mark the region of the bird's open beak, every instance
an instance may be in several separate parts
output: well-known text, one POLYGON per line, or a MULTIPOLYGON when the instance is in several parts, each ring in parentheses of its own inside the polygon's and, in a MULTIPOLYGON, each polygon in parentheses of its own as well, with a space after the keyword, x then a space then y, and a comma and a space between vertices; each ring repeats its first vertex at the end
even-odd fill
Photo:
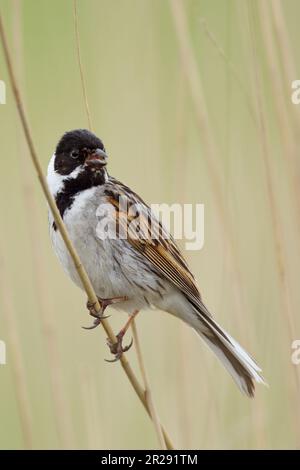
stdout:
POLYGON ((106 165, 107 163, 107 155, 104 151, 100 149, 96 149, 96 150, 89 154, 85 160, 85 165, 92 168, 99 169, 106 165))

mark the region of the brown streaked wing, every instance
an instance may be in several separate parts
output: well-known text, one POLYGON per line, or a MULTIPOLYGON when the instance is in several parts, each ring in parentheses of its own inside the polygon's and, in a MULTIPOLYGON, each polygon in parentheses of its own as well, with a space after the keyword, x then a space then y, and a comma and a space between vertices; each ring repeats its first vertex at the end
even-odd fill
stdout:
POLYGON ((202 307, 201 296, 196 284, 193 276, 172 237, 152 213, 151 215, 151 210, 138 195, 133 192, 127 187, 111 177, 112 184, 111 189, 107 194, 108 198, 118 209, 116 213, 117 220, 117 224, 127 231, 129 243, 140 253, 164 276, 177 287, 194 303, 202 307), (145 230, 141 230, 139 238, 130 224, 134 218, 131 214, 121 212, 118 203, 118 196, 125 195, 128 199, 130 204, 139 204, 142 209, 138 215, 140 221, 145 221, 141 225, 148 228, 148 221, 150 215, 152 224, 151 228, 152 232, 156 234, 157 238, 151 240, 145 230))

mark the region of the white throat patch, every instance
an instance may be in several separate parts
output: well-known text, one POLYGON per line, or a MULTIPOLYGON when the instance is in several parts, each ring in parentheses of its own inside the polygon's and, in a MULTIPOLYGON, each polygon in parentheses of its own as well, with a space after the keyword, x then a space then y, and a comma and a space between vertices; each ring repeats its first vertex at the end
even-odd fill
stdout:
POLYGON ((64 182, 70 179, 73 179, 77 177, 79 173, 83 171, 83 166, 81 165, 79 166, 68 175, 61 175, 55 171, 54 166, 55 158, 55 154, 53 154, 51 158, 48 166, 47 175, 47 180, 49 188, 53 196, 55 197, 59 191, 63 188, 64 184, 64 182))

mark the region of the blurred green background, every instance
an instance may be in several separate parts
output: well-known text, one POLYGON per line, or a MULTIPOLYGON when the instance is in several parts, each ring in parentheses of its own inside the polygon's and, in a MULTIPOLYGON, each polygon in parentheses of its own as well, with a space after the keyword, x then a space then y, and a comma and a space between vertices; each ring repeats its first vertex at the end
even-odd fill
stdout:
MULTIPOLYGON (((78 0, 78 12, 82 60, 94 130, 103 140, 110 157, 109 172, 138 192, 149 203, 205 203, 205 245, 201 251, 184 253, 198 280, 203 297, 221 324, 249 350, 261 365, 270 388, 259 386, 254 401, 242 396, 225 371, 189 328, 162 312, 145 311, 136 319, 157 410, 177 448, 295 448, 300 446, 300 367, 291 363, 291 341, 300 338, 299 242, 300 238, 299 108, 291 102, 291 81, 299 78, 299 0, 254 0, 78 0)), ((0 236, 0 338, 7 344, 7 366, 0 365, 0 449, 41 448, 154 448, 158 446, 154 430, 119 364, 108 364, 102 359, 110 357, 102 328, 87 333, 79 327, 90 322, 85 307, 86 297, 66 277, 52 251, 48 234, 46 204, 31 164, 14 103, 1 50, 0 77, 7 85, 7 105, 0 105, 0 196, 1 225, 0 236)), ((67 0, 0 0, 0 5, 15 66, 41 162, 45 170, 59 138, 67 130, 87 126, 75 44, 73 1, 67 0)), ((111 323, 116 333, 125 321, 125 315, 111 310, 111 323)), ((139 374, 134 347, 127 356, 139 374)))

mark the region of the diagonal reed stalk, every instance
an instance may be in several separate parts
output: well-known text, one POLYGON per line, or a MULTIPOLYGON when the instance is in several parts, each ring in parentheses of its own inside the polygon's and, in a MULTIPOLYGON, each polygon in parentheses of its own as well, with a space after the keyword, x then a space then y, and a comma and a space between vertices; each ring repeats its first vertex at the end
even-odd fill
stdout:
MULTIPOLYGON (((154 426, 158 441, 161 449, 166 449, 166 445, 161 427, 159 418, 156 407, 154 403, 152 393, 146 371, 146 369, 142 353, 135 319, 132 322, 132 328, 136 352, 144 386, 145 392, 145 396, 154 426)), ((85 76, 83 69, 81 54, 78 17, 77 0, 73 0, 75 34, 76 38, 76 46, 78 62, 80 73, 83 94, 87 117, 90 131, 93 131, 89 103, 86 89, 85 76)))
MULTIPOLYGON (((101 307, 90 280, 70 239, 55 202, 50 192, 36 151, 28 121, 26 115, 24 106, 15 75, 1 14, 0 15, 0 36, 9 77, 10 82, 17 107, 21 123, 29 150, 32 162, 36 171, 39 180, 45 197, 47 201, 58 229, 73 261, 76 269, 89 301, 95 305, 96 311, 101 312, 101 307)), ((145 396, 145 392, 136 377, 126 356, 122 355, 120 360, 123 368, 131 384, 147 412, 151 419, 151 413, 145 396)), ((113 343, 117 341, 113 331, 108 321, 105 320, 101 323, 108 337, 113 343)), ((162 426, 162 429, 167 449, 174 449, 173 445, 165 429, 162 426)))

